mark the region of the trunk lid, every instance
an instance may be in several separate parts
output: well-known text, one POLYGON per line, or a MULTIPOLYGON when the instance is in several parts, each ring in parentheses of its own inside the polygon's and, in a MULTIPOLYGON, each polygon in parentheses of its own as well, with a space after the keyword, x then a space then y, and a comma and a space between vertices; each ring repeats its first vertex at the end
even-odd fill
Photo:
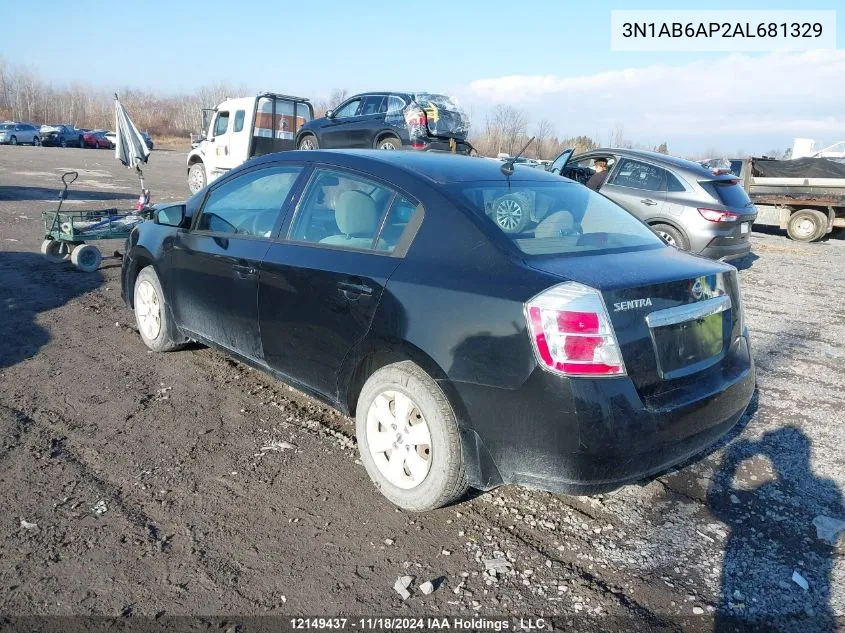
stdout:
POLYGON ((739 296, 734 268, 722 263, 683 253, 672 247, 633 252, 575 257, 531 258, 527 263, 534 268, 568 280, 585 284, 601 292, 618 341, 627 372, 643 399, 659 405, 659 396, 678 383, 721 362, 741 332, 739 296))

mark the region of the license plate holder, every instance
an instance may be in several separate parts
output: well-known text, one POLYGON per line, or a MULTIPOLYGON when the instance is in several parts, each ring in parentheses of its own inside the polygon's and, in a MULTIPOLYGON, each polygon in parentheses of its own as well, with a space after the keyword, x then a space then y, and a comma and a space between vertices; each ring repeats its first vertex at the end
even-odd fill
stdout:
POLYGON ((740 225, 740 233, 743 234, 748 234, 750 231, 750 222, 745 222, 740 225))

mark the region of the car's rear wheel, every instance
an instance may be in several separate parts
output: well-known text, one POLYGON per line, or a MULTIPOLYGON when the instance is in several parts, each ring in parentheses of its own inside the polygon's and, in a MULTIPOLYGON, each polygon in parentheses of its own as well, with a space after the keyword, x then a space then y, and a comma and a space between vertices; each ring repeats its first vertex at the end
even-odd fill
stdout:
POLYGON ((430 510, 452 503, 464 495, 468 486, 457 420, 443 391, 427 373, 411 361, 402 361, 384 367, 373 373, 365 383, 358 400, 356 411, 356 431, 361 459, 371 479, 382 494, 399 507, 412 511, 430 510))
POLYGON ((196 162, 189 168, 188 179, 188 185, 192 194, 196 193, 205 187, 207 182, 204 164, 201 162, 196 162))
POLYGON ((85 144, 84 139, 83 137, 79 137, 79 147, 81 148, 85 148, 85 144))
POLYGON ((40 144, 40 138, 37 136, 36 135, 33 139, 33 146, 39 146, 40 144))
POLYGON ((787 226, 787 232, 790 238, 797 241, 806 242, 811 242, 819 239, 824 236, 827 226, 827 217, 820 211, 813 209, 801 209, 790 216, 787 226))
POLYGON ((13 145, 17 145, 18 143, 16 136, 12 136, 10 139, 10 144, 13 145))
POLYGON ((530 221, 530 212, 528 200, 523 196, 519 194, 506 194, 495 201, 492 206, 491 216, 494 221, 505 234, 514 234, 522 232, 530 221))
POLYGON ((670 225, 658 223, 652 226, 653 231, 661 237, 670 245, 682 250, 689 250, 689 243, 685 235, 676 228, 670 225))
POLYGON ((62 139, 60 143, 60 144, 62 148, 67 148, 68 145, 66 139, 62 139))
POLYGON ((311 150, 315 150, 319 149, 319 144, 317 139, 315 135, 309 134, 304 134, 300 140, 298 147, 298 149, 307 151, 311 150))
POLYGON ((391 136, 386 136, 380 139, 376 145, 377 149, 388 150, 397 150, 401 149, 402 145, 401 141, 398 137, 390 135, 391 136))
POLYGON ((169 317, 165 299, 157 274, 152 266, 147 266, 140 271, 136 278, 133 293, 133 303, 138 329, 143 342, 150 349, 157 352, 164 352, 176 350, 183 346, 184 340, 179 334, 169 317))

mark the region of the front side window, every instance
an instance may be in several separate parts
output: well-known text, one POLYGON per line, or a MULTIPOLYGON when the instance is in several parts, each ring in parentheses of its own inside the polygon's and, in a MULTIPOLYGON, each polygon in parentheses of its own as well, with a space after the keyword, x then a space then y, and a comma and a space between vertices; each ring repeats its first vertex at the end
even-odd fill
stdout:
POLYGON ((295 219, 290 228, 289 239, 301 242, 309 242, 356 249, 390 251, 398 240, 398 235, 393 245, 382 238, 378 238, 384 217, 394 199, 394 192, 382 185, 361 177, 326 169, 317 169, 305 191, 295 219))
POLYGON ((359 107, 361 103, 361 99, 355 99, 348 102, 339 108, 334 114, 334 118, 346 118, 350 117, 355 116, 358 111, 359 107))
POLYGON ((238 110, 235 114, 234 121, 233 132, 237 133, 243 130, 245 115, 245 110, 238 110))
POLYGON ((486 216, 490 230, 502 233, 522 252, 529 255, 571 255, 585 253, 599 253, 664 247, 663 242, 644 224, 606 197, 573 182, 561 180, 557 182, 519 181, 499 181, 459 183, 450 186, 458 198, 468 200, 472 209, 486 216), (520 227, 505 222, 516 210, 532 219, 520 227))
POLYGON ((275 166, 249 172, 233 179, 217 187, 210 192, 198 220, 196 230, 230 234, 270 238, 281 209, 302 169, 300 166, 275 166))
POLYGON ((219 112, 215 124, 214 135, 219 136, 224 134, 227 132, 229 120, 229 112, 219 112))
POLYGON ((653 165, 630 159, 622 159, 618 168, 610 184, 650 191, 658 191, 665 190, 665 170, 653 165))

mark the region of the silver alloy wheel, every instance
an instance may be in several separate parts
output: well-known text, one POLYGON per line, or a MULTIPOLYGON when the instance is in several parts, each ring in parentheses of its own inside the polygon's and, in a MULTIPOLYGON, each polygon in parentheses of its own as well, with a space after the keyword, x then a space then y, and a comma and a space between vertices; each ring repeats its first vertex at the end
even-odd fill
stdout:
POLYGON ((151 341, 155 340, 159 335, 161 328, 161 306, 159 298, 153 285, 148 280, 143 280, 136 285, 134 302, 136 314, 141 328, 145 337, 151 341))
POLYGON ((392 140, 383 140, 379 145, 378 149, 385 150, 396 150, 397 148, 392 140))
POLYGON ((519 226, 522 220, 523 214, 523 210, 520 204, 512 199, 507 199, 499 202, 496 206, 495 214, 496 222, 503 230, 508 231, 516 230, 519 226))
POLYGON ((308 135, 303 138, 300 143, 299 148, 301 150, 315 150, 316 148, 312 136, 308 135))
POLYGON ((402 392, 393 390, 387 390, 380 393, 373 401, 367 413, 366 428, 367 445, 377 468, 389 483, 401 489, 407 490, 419 486, 425 479, 431 467, 431 437, 428 425, 418 407, 409 396, 402 392))
POLYGON ((810 218, 805 218, 796 224, 794 228, 794 232, 798 235, 802 237, 809 237, 814 234, 818 227, 816 225, 810 218))
POLYGON ((657 231, 657 234, 665 240, 669 245, 677 248, 677 244, 674 237, 663 231, 657 231))

